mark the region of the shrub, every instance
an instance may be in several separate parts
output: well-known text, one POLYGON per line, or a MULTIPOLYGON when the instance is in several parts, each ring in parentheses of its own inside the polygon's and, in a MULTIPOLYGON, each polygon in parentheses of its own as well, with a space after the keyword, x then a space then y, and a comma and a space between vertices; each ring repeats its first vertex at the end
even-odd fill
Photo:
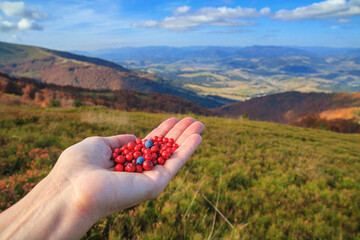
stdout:
POLYGON ((82 105, 82 101, 80 99, 76 99, 74 103, 74 107, 81 107, 82 105))
POLYGON ((57 100, 51 99, 49 105, 51 107, 60 107, 60 105, 61 105, 59 100, 57 100))

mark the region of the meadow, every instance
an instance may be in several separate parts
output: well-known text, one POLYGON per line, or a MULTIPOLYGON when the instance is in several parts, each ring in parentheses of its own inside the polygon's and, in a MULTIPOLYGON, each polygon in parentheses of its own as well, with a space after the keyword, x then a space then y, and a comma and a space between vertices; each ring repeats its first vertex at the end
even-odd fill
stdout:
MULTIPOLYGON (((112 215, 99 221, 87 233, 83 239, 228 239, 360 239, 360 134, 343 134, 327 131, 294 127, 271 123, 257 122, 244 119, 228 119, 190 115, 205 123, 206 129, 203 134, 203 142, 191 158, 158 198, 112 215)), ((151 130, 164 120, 173 115, 138 112, 127 112, 99 107, 61 108, 46 108, 11 106, 0 106, 0 211, 5 210, 29 192, 51 169, 61 152, 69 146, 89 136, 106 136, 124 133, 132 133, 142 138, 151 130)), ((180 119, 185 115, 174 115, 180 119)))

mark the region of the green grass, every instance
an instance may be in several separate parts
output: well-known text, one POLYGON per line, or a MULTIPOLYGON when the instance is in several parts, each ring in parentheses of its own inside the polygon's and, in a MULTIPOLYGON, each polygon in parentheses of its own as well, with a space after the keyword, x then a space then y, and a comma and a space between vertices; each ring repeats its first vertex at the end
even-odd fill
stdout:
MULTIPOLYGON (((121 238, 134 239, 216 239, 221 238, 232 239, 353 239, 360 238, 360 135, 348 135, 325 131, 299 128, 270 123, 242 120, 201 117, 196 117, 205 123, 206 129, 203 134, 203 142, 192 157, 159 197, 101 220, 89 230, 84 239, 116 239, 121 238)), ((105 136, 123 133, 132 133, 143 138, 147 133, 171 115, 134 112, 130 113, 102 108, 88 108, 84 107, 73 109, 53 108, 49 109, 0 106, 0 147, 1 173, 0 186, 1 190, 0 201, 2 210, 16 202, 49 172, 62 150, 88 136, 97 135, 105 136)))
POLYGON ((42 59, 50 55, 39 48, 23 45, 9 44, 11 43, 0 42, 0 64, 16 63, 20 63, 29 60, 38 59, 42 59))

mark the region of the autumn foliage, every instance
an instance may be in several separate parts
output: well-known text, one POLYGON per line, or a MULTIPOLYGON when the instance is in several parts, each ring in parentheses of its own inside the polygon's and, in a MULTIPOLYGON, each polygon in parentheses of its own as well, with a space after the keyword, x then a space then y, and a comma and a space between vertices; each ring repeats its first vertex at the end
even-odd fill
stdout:
POLYGON ((102 106, 129 111, 163 112, 176 113, 188 113, 190 112, 203 115, 210 115, 211 111, 201 107, 190 101, 169 94, 151 93, 147 93, 124 89, 115 91, 107 90, 92 90, 69 86, 61 86, 39 82, 32 79, 24 78, 13 78, 6 74, 0 72, 0 92, 21 96, 20 102, 44 107, 47 106, 58 107, 56 106, 68 107, 84 105, 87 106, 102 106))

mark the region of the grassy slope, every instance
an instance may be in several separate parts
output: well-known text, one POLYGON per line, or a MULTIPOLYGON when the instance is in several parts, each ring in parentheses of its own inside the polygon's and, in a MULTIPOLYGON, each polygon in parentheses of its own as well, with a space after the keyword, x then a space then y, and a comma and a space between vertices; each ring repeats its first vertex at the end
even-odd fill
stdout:
MULTIPOLYGON (((210 237, 225 238, 240 236, 245 239, 300 239, 304 238, 333 239, 352 239, 359 237, 360 221, 360 178, 360 136, 291 127, 276 124, 239 120, 199 117, 207 127, 203 135, 203 142, 195 154, 169 185, 161 196, 154 200, 146 202, 102 220, 94 226, 85 237, 89 239, 118 238, 166 239, 175 238, 201 239, 210 237), (214 206, 225 216, 216 213, 214 206)), ((42 177, 46 175, 62 150, 88 136, 95 135, 111 135, 121 133, 133 133, 138 136, 142 137, 159 123, 170 116, 162 114, 131 113, 113 110, 84 108, 70 110, 56 109, 25 108, 0 106, 0 167, 1 173, 0 186, 1 190, 0 201, 2 210, 17 201, 37 183, 42 177)))

